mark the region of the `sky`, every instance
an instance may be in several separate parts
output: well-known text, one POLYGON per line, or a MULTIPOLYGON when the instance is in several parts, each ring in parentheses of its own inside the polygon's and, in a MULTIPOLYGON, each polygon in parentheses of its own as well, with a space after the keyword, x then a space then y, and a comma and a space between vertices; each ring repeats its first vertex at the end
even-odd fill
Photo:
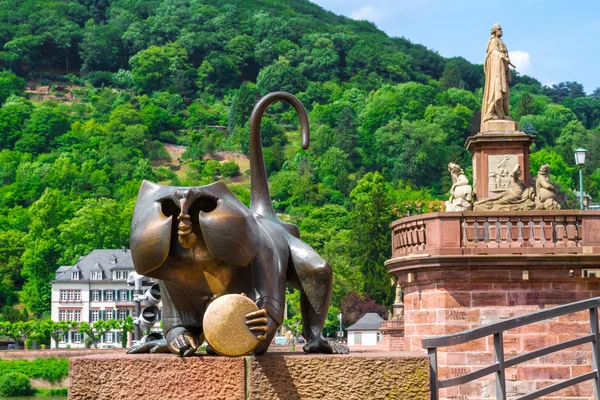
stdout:
POLYGON ((483 64, 486 47, 492 25, 498 23, 502 25, 504 35, 502 39, 507 47, 512 62, 520 73, 530 75, 547 86, 566 81, 576 81, 583 84, 588 95, 600 85, 600 0, 506 0, 502 1, 478 0, 310 0, 325 9, 354 19, 371 21, 390 36, 407 38, 412 42, 424 45, 445 57, 461 56, 471 62, 483 64))

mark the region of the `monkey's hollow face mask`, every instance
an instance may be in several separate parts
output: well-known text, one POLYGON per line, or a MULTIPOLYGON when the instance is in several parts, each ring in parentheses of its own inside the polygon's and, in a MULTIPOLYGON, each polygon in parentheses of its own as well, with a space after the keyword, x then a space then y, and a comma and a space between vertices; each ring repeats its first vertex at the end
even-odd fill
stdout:
MULTIPOLYGON (((256 255, 260 236, 257 221, 248 208, 236 198, 222 181, 200 187, 176 187, 164 186, 144 181, 141 186, 134 211, 131 234, 131 245, 133 261, 138 273, 166 280, 170 279, 158 270, 170 256, 184 261, 193 259, 195 263, 203 261, 223 263, 233 267, 246 267, 256 255)), ((179 281, 182 277, 172 277, 179 281)))

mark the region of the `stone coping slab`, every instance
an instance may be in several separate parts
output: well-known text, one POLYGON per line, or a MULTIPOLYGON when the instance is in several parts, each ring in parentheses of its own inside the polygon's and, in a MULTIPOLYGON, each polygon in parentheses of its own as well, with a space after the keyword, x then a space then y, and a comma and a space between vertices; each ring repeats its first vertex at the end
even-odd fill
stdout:
POLYGON ((105 354, 71 358, 69 376, 69 400, 148 399, 270 400, 337 399, 351 400, 368 399, 379 399, 424 400, 429 399, 429 363, 425 354, 402 352, 377 352, 342 355, 306 355, 299 353, 269 353, 260 357, 251 356, 236 358, 201 356, 182 358, 167 354, 145 354, 141 355, 105 354))

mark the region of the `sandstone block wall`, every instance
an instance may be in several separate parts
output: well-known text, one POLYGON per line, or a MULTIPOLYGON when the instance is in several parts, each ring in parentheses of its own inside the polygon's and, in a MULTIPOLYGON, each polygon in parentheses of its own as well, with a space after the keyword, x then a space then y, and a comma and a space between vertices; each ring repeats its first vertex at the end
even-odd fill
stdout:
POLYGON ((305 399, 332 400, 336 399, 353 400, 371 399, 428 400, 430 396, 429 387, 429 361, 423 353, 367 353, 344 355, 305 355, 294 353, 270 353, 260 357, 231 358, 202 356, 187 358, 181 358, 170 355, 133 355, 119 354, 78 357, 70 359, 69 400, 148 399, 263 400, 301 400, 305 399))
MULTIPOLYGON (((455 270, 442 272, 419 272, 411 284, 405 285, 405 327, 406 351, 423 351, 420 340, 424 337, 455 333, 505 319, 527 314, 558 305, 600 296, 600 283, 597 279, 585 281, 580 275, 569 278, 569 270, 534 270, 529 272, 529 280, 523 281, 523 272, 514 270, 462 271, 455 270)), ((591 344, 585 344, 532 360, 507 370, 507 390, 510 399, 558 382, 591 371, 592 359, 591 344)), ((584 311, 576 314, 558 317, 550 320, 507 331, 504 335, 504 353, 506 359, 538 349, 590 334, 589 311, 584 311)), ((493 337, 489 337, 465 344, 439 349, 438 356, 439 373, 441 379, 459 376, 493 363, 493 337)), ((458 400, 474 400, 495 398, 495 377, 491 375, 473 383, 440 391, 443 398, 458 400)), ((558 392, 544 399, 593 399, 593 384, 589 381, 558 392)))

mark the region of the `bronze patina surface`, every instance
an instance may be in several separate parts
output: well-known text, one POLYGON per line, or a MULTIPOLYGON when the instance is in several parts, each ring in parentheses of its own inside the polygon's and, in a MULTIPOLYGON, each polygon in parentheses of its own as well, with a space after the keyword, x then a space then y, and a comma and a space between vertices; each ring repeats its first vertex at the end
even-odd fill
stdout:
POLYGON ((252 330, 257 331, 263 330, 255 328, 265 328, 258 325, 266 322, 266 318, 261 319, 260 317, 248 320, 246 315, 258 315, 259 310, 255 303, 246 296, 233 294, 220 297, 215 300, 208 306, 203 319, 204 333, 207 341, 214 351, 220 355, 229 356, 241 356, 249 353, 255 349, 261 339, 254 335, 252 330))
POLYGON ((224 295, 246 293, 260 311, 244 314, 252 333, 260 340, 253 353, 258 355, 264 354, 283 320, 286 284, 290 284, 299 290, 304 333, 307 342, 303 349, 310 353, 345 353, 348 349, 323 339, 322 332, 332 294, 332 268, 309 246, 300 240, 298 228, 294 225, 281 221, 277 216, 271 202, 260 137, 260 120, 270 103, 282 100, 291 104, 298 113, 302 130, 302 145, 305 150, 309 144, 309 130, 307 114, 300 101, 290 93, 276 92, 263 97, 254 108, 250 122, 251 203, 249 208, 236 198, 223 182, 197 187, 170 187, 144 181, 141 186, 134 211, 130 238, 133 262, 137 273, 159 279, 163 306, 163 324, 166 342, 154 347, 147 345, 142 348, 158 352, 166 346, 172 353, 182 356, 192 356, 201 343, 201 336, 208 327, 204 327, 204 317, 208 303, 224 295))

